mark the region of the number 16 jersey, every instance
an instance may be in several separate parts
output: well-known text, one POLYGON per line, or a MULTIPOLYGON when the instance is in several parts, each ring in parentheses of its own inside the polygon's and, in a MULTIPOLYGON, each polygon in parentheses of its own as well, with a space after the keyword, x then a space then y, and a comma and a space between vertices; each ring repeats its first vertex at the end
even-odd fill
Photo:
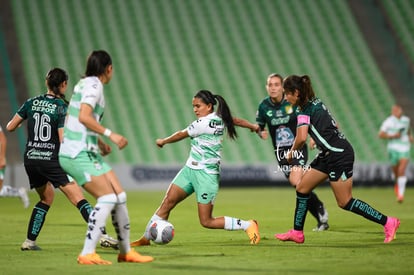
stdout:
POLYGON ((64 122, 66 114, 67 105, 63 100, 52 95, 44 94, 28 99, 20 108, 17 113, 20 117, 27 121, 27 132, 28 136, 24 158, 24 165, 35 165, 42 161, 58 162, 58 155, 60 144, 58 129, 64 127, 64 122))

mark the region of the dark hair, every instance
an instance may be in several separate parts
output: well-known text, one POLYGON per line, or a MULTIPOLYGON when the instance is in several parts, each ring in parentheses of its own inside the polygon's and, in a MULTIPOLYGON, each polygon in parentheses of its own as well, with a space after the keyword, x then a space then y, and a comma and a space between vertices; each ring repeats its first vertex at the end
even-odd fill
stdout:
POLYGON ((231 113, 230 109, 225 100, 222 96, 212 94, 210 91, 206 90, 201 90, 197 92, 197 93, 194 97, 194 98, 198 98, 202 100, 205 104, 212 104, 214 110, 214 105, 218 104, 217 110, 216 112, 219 117, 221 117, 227 130, 228 136, 232 139, 233 139, 237 138, 237 134, 231 113))
POLYGON ((65 98, 64 94, 60 93, 59 88, 59 87, 63 82, 68 81, 68 74, 63 69, 59 68, 54 68, 50 70, 49 70, 46 76, 46 82, 48 89, 52 91, 53 92, 55 96, 62 98, 67 104, 68 102, 65 98))
POLYGON ((307 75, 300 76, 294 75, 289 75, 283 82, 283 86, 285 93, 294 93, 296 89, 299 93, 298 98, 300 99, 299 100, 297 105, 302 108, 304 107, 306 103, 315 98, 315 94, 312 87, 310 77, 307 75))
POLYGON ((102 50, 97 50, 91 52, 87 59, 87 64, 85 74, 86 77, 91 76, 99 76, 105 73, 106 67, 112 64, 112 60, 110 56, 106 51, 102 50))

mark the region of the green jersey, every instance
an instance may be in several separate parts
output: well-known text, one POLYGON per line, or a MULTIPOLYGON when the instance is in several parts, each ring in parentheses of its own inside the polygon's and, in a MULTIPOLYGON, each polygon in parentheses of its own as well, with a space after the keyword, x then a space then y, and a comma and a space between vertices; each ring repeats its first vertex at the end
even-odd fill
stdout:
POLYGON ((302 109, 298 108, 297 111, 297 123, 298 127, 305 125, 309 126, 309 134, 314 140, 318 148, 323 151, 343 152, 345 147, 349 145, 349 143, 343 134, 339 130, 335 120, 323 102, 318 98, 314 98, 307 103, 302 109))
POLYGON ((266 124, 270 135, 272 139, 273 145, 275 149, 282 148, 291 147, 293 143, 296 133, 296 126, 297 120, 295 112, 296 107, 292 107, 292 105, 283 98, 280 103, 274 103, 270 97, 266 97, 259 105, 256 115, 256 121, 263 130, 266 124))
POLYGON ((55 97, 54 95, 44 94, 27 100, 20 108, 17 113, 20 117, 27 121, 27 130, 28 136, 24 158, 25 165, 34 165, 38 163, 38 161, 52 161, 57 162, 60 143, 58 132, 58 129, 63 127, 67 108, 67 104, 60 98, 55 97))

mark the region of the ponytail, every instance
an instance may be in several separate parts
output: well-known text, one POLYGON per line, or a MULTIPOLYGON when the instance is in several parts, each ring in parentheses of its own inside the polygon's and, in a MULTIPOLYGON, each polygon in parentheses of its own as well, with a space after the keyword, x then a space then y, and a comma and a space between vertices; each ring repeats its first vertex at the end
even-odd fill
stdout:
POLYGON ((219 95, 215 95, 215 97, 219 103, 218 105, 217 112, 216 112, 219 117, 221 117, 227 129, 228 136, 233 140, 237 138, 237 134, 229 106, 228 105, 223 97, 219 95))
POLYGON ((315 94, 313 90, 310 78, 308 75, 299 76, 297 75, 289 75, 283 82, 283 87, 285 91, 285 93, 294 93, 296 89, 299 93, 298 97, 299 99, 297 105, 302 108, 311 100, 315 99, 315 94))
POLYGON ((224 124, 227 129, 227 133, 229 137, 233 140, 237 138, 237 134, 229 106, 223 97, 219 95, 215 95, 210 92, 211 91, 205 90, 201 90, 193 97, 199 98, 206 104, 212 104, 214 109, 214 107, 217 103, 218 102, 217 110, 216 112, 219 117, 222 118, 224 124))
POLYGON ((47 73, 46 78, 46 83, 49 90, 52 91, 55 96, 60 98, 63 99, 68 105, 68 101, 65 98, 64 94, 60 93, 59 86, 64 82, 68 80, 68 76, 66 72, 62 69, 58 68, 53 68, 47 73))
POLYGON ((315 94, 312 87, 311 82, 311 80, 309 76, 308 75, 305 75, 301 76, 301 79, 303 87, 303 91, 306 96, 307 99, 310 100, 314 99, 315 98, 315 94))

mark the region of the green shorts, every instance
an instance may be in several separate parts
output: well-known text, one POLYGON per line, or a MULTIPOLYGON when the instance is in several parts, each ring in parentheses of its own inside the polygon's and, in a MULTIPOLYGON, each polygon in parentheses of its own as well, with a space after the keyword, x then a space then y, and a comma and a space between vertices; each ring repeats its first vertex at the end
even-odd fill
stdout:
POLYGON ((410 153, 409 151, 405 152, 392 151, 388 151, 388 156, 392 166, 393 166, 397 165, 400 160, 403 159, 409 159, 410 155, 410 153))
POLYGON ((178 173, 173 180, 172 183, 178 186, 185 191, 189 195, 195 192, 197 198, 197 202, 203 204, 207 204, 211 203, 213 204, 218 192, 219 186, 219 174, 209 174, 202 170, 196 170, 185 166, 178 173))
POLYGON ((113 169, 104 161, 101 155, 90 152, 82 151, 73 159, 69 157, 63 156, 59 156, 59 161, 61 166, 70 176, 74 178, 78 185, 82 186, 86 183, 91 182, 91 176, 99 176, 107 173, 113 169))

